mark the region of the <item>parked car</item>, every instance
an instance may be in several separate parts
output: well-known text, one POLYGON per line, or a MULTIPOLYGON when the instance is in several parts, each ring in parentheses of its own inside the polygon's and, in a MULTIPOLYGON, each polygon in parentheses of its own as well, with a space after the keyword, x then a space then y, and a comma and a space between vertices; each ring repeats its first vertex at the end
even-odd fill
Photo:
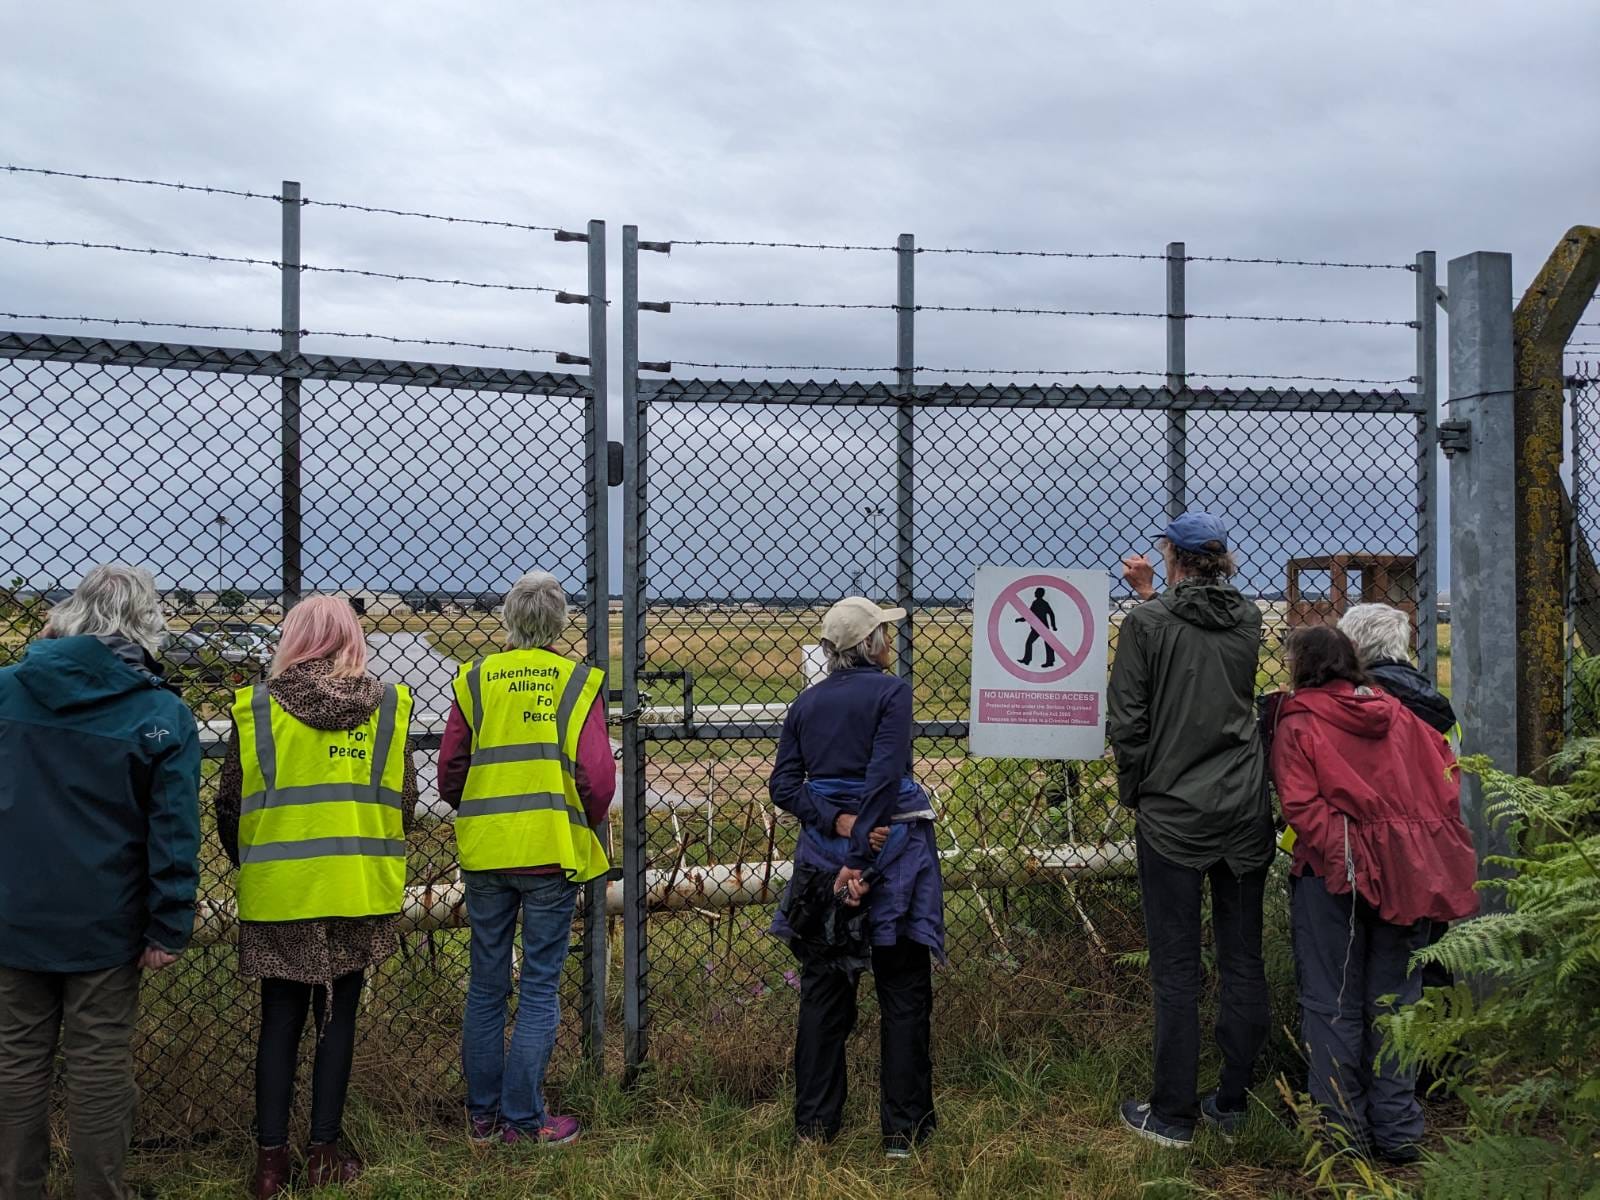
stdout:
POLYGON ((240 685, 260 677, 271 660, 272 648, 266 640, 255 635, 219 632, 210 634, 190 630, 167 634, 159 659, 170 668, 179 673, 198 676, 205 681, 240 685))
POLYGON ((222 621, 206 620, 193 623, 189 628, 190 632, 209 636, 216 634, 249 634, 273 644, 277 641, 280 635, 279 627, 273 625, 240 621, 222 621))

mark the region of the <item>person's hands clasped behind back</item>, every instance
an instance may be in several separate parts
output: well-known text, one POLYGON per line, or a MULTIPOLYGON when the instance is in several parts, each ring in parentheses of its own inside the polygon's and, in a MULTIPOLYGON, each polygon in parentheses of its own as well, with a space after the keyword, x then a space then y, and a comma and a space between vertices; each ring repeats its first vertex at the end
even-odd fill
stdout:
POLYGON ((171 965, 177 961, 177 956, 153 946, 147 946, 142 953, 137 964, 141 970, 150 971, 159 971, 171 965))

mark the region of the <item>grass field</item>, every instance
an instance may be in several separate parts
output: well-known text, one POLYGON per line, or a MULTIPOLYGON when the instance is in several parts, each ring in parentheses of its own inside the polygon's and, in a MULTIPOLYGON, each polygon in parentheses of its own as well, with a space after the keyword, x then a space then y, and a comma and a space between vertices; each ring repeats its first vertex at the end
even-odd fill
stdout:
MULTIPOLYGON (((874 1002, 864 984, 862 1025, 852 1043, 851 1093, 844 1136, 826 1149, 796 1145, 791 1137, 789 1049, 797 997, 780 983, 739 1005, 681 984, 676 1016, 655 1031, 650 1067, 632 1090, 558 1063, 557 1103, 586 1121, 585 1138, 573 1148, 545 1152, 474 1151, 463 1138, 452 1061, 457 1016, 424 986, 392 993, 368 1011, 346 1132, 370 1165, 366 1178, 343 1195, 380 1198, 619 1197, 1096 1197, 1302 1197, 1321 1194, 1305 1170, 1305 1143, 1278 1095, 1280 1077, 1294 1088, 1301 1072, 1287 1027, 1294 1010, 1281 889, 1273 891, 1267 947, 1277 1021, 1248 1128, 1233 1145, 1205 1133, 1190 1153, 1156 1151, 1119 1130, 1114 1105, 1148 1086, 1148 988, 1141 970, 1121 956, 1136 943, 1136 893, 1122 884, 1079 891, 1112 944, 1099 952, 1083 938, 1071 908, 1019 894, 1008 917, 1017 938, 1008 961, 954 963, 936 978, 936 1088, 941 1128, 917 1160, 892 1166, 882 1159, 877 1136, 874 1002), (406 1027, 386 1030, 382 1022, 404 1011, 406 1027)), ((213 1131, 201 1144, 145 1148, 134 1158, 132 1177, 161 1197, 225 1197, 239 1194, 250 1170, 252 1146, 240 1112, 209 1112, 204 1074, 190 1079, 191 1116, 210 1117, 213 1131)), ((1459 1110, 1431 1108, 1430 1137, 1443 1137, 1460 1119, 1459 1110)), ((236 1053, 248 1053, 248 1023, 241 1023, 236 1053)), ((1209 1050, 1201 1080, 1214 1077, 1209 1050)))

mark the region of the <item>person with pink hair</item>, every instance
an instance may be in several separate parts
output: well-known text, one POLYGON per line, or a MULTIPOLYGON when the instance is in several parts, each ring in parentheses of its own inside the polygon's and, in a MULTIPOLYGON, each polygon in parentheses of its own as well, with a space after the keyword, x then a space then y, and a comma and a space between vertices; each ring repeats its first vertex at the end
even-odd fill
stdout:
POLYGON ((342 1115, 353 1058, 355 1023, 364 975, 397 951, 396 917, 403 906, 407 842, 417 803, 417 786, 409 746, 410 693, 404 686, 383 683, 368 674, 365 635, 349 603, 331 596, 313 596, 288 611, 266 683, 240 689, 232 708, 234 725, 222 771, 216 805, 219 839, 238 871, 240 969, 244 976, 261 980, 262 1016, 256 1063, 257 1166, 252 1193, 263 1200, 285 1191, 291 1181, 288 1129, 299 1043, 309 1011, 318 1035, 313 1071, 310 1140, 302 1183, 310 1187, 349 1182, 361 1174, 362 1162, 340 1144, 342 1115))

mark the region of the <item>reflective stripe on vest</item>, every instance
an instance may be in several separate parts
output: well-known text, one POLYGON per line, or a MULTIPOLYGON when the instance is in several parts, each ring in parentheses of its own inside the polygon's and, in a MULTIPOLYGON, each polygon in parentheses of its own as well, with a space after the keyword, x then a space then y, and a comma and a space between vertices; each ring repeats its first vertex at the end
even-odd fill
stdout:
POLYGON ((402 796, 412 702, 408 689, 386 684, 379 707, 363 725, 351 730, 317 730, 295 719, 260 685, 240 690, 232 708, 239 739, 244 792, 241 805, 238 898, 241 921, 288 921, 318 918, 379 916, 398 912, 403 905, 407 847, 404 831, 402 796))
POLYGON ((603 874, 609 868, 602 842, 589 826, 576 785, 576 747, 590 707, 603 692, 604 673, 543 650, 514 650, 463 665, 454 683, 455 698, 472 731, 472 754, 455 825, 461 864, 468 871, 559 865, 572 881, 583 882, 603 874))

